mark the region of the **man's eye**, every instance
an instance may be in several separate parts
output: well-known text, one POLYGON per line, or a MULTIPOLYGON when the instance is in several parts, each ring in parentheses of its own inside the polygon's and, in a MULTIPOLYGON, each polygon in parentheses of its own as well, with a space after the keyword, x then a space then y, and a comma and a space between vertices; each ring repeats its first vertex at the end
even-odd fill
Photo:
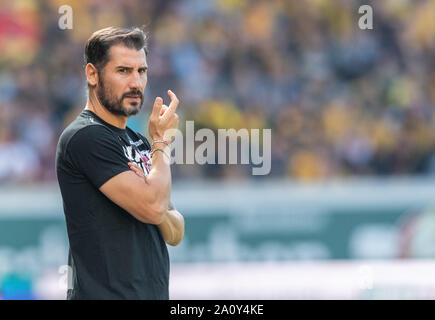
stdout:
POLYGON ((126 73, 127 70, 125 69, 119 69, 119 72, 122 73, 126 73))
POLYGON ((145 74, 146 70, 144 69, 140 69, 139 72, 141 74, 145 74))

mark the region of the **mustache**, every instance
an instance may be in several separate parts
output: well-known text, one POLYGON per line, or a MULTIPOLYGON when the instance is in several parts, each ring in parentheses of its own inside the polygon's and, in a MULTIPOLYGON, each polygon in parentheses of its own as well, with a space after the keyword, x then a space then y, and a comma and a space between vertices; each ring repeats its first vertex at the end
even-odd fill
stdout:
POLYGON ((123 94, 121 99, 123 99, 127 97, 140 97, 138 98, 143 99, 143 93, 141 91, 137 90, 138 91, 133 91, 127 92, 123 94))

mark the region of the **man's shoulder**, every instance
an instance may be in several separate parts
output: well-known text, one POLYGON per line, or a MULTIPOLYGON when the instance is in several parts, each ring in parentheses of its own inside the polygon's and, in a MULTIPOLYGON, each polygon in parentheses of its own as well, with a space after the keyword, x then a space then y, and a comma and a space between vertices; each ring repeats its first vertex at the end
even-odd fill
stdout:
POLYGON ((97 119, 86 113, 82 111, 63 131, 60 136, 59 141, 59 146, 66 148, 73 138, 76 140, 80 139, 88 142, 96 139, 111 136, 111 131, 104 124, 100 123, 97 119))

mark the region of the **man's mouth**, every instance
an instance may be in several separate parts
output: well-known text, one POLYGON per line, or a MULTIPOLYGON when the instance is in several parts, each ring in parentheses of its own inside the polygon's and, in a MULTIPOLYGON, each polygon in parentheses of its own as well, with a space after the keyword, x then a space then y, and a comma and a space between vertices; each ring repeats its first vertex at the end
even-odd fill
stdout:
POLYGON ((136 101, 140 101, 141 97, 142 96, 137 95, 135 96, 126 96, 124 97, 130 100, 136 101))

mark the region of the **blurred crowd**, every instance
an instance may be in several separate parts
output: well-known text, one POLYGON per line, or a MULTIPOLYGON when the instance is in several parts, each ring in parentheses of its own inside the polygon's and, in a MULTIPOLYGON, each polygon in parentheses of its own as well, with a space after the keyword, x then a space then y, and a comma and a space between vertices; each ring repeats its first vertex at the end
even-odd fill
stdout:
MULTIPOLYGON (((170 87, 181 100, 179 111, 182 120, 195 120, 195 128, 272 128, 272 165, 269 177, 313 180, 351 176, 435 174, 435 0, 385 0, 381 1, 333 0, 182 0, 178 1, 46 0, 0 0, 0 182, 55 181, 54 163, 57 140, 64 127, 83 109, 86 99, 86 85, 83 59, 84 43, 93 31, 109 26, 144 26, 148 34, 148 57, 149 72, 143 112, 129 120, 129 127, 146 133, 148 116, 155 96, 167 98, 165 93, 170 87), (373 30, 360 30, 358 7, 369 3, 373 9, 373 30), (66 4, 73 8, 73 30, 60 30, 58 8, 66 4)), ((219 179, 252 178, 250 165, 176 165, 173 169, 174 177, 193 179, 215 178, 219 179)))

